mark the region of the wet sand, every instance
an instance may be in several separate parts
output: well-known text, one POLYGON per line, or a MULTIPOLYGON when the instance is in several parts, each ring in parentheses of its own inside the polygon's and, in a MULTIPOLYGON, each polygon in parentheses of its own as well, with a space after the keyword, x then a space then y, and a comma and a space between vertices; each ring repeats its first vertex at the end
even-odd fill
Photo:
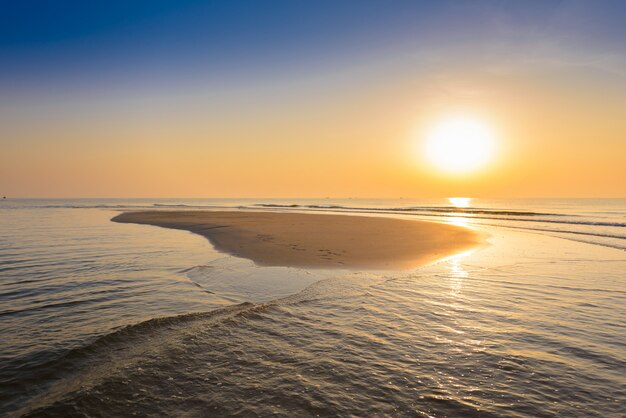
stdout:
POLYGON ((147 211, 123 213, 113 218, 113 222, 144 224, 191 231, 208 238, 218 251, 254 261, 257 265, 320 268, 355 268, 381 270, 400 270, 411 269, 469 249, 484 242, 483 236, 467 228, 431 222, 375 217, 339 215, 268 212, 212 211, 147 211))

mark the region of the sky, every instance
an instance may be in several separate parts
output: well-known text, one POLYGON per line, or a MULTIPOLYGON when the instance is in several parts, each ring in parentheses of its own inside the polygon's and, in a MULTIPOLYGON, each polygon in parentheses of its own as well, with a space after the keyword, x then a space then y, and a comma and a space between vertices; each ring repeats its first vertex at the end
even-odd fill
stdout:
POLYGON ((502 1, 265 0, 181 1, 24 1, 4 5, 0 18, 0 194, 9 197, 448 197, 626 197, 626 2, 620 0, 502 1), (495 134, 493 158, 472 172, 454 175, 428 163, 422 147, 433 125, 455 114, 479 120, 495 134))

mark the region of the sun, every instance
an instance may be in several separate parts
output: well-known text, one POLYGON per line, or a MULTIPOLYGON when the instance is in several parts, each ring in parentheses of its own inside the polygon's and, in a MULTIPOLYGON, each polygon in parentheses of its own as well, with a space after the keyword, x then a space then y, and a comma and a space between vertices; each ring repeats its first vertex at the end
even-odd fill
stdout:
POLYGON ((429 162, 438 169, 453 174, 465 174, 482 168, 490 159, 494 153, 495 140, 493 132, 489 125, 481 119, 469 116, 461 115, 447 117, 437 122, 427 133, 424 144, 424 153, 429 162))

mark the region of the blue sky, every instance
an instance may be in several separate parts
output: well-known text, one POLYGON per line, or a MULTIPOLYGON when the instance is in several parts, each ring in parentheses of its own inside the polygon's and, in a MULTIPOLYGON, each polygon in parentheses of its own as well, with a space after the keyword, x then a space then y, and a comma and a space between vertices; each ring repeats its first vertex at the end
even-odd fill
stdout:
POLYGON ((396 1, 382 0, 62 1, 20 1, 3 4, 0 23, 0 183, 4 194, 26 196, 418 196, 623 196, 626 121, 622 115, 626 104, 626 0, 476 0, 396 1), (425 165, 418 148, 430 123, 458 112, 472 114, 501 131, 499 156, 479 174, 463 179, 445 178, 425 165))
POLYGON ((552 42, 563 48, 582 51, 600 48, 612 54, 624 54, 626 2, 620 1, 315 1, 116 1, 22 1, 5 4, 0 19, 0 80, 5 88, 14 86, 85 82, 104 83, 140 82, 147 79, 168 80, 180 77, 207 78, 241 72, 248 76, 256 71, 274 73, 309 66, 332 68, 352 59, 385 57, 390 50, 399 53, 467 45, 475 49, 475 53, 490 53, 494 47, 511 48, 510 54, 523 53, 535 36, 545 43, 552 42))

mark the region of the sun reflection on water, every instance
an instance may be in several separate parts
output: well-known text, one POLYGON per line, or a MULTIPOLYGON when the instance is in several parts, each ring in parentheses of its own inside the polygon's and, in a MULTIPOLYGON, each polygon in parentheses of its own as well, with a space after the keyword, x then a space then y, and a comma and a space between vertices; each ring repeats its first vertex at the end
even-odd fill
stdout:
POLYGON ((467 218, 465 217, 454 216, 449 218, 448 221, 450 224, 463 227, 468 227, 470 226, 467 218))
POLYGON ((450 275, 450 286, 451 290, 450 292, 451 296, 456 297, 460 295, 462 288, 464 279, 465 279, 469 276, 469 272, 463 267, 461 260, 473 253, 476 250, 469 250, 450 257, 446 260, 449 267, 450 275))
POLYGON ((449 197, 448 200, 451 205, 455 207, 462 208, 466 208, 470 206, 471 202, 472 199, 468 197, 449 197))
POLYGON ((454 259, 450 261, 450 267, 451 273, 453 278, 458 279, 463 279, 468 277, 469 273, 465 270, 461 264, 459 259, 458 258, 454 258, 454 259))

